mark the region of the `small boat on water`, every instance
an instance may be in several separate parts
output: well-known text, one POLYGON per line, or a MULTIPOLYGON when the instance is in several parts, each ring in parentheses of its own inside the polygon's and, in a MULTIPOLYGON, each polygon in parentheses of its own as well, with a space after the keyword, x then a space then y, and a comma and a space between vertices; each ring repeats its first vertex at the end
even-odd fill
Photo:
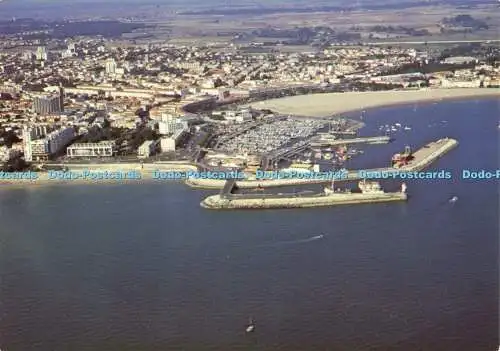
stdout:
POLYGON ((249 323, 246 328, 246 332, 249 333, 253 332, 255 329, 255 324, 252 318, 250 318, 249 321, 249 323))
POLYGON ((411 127, 406 126, 405 125, 404 130, 409 131, 407 130, 411 130, 411 127))
POLYGON ((458 201, 458 197, 457 196, 453 196, 449 201, 450 203, 454 203, 454 202, 458 201))

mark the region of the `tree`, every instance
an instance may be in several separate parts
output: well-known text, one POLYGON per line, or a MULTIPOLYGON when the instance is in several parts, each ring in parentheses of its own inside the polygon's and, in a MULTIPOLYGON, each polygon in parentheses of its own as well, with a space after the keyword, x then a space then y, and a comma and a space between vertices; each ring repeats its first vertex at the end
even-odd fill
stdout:
POLYGON ((5 132, 2 136, 3 136, 5 145, 9 148, 12 147, 12 144, 17 143, 21 141, 13 131, 7 131, 9 132, 5 132))
POLYGON ((2 165, 1 170, 5 172, 17 172, 22 171, 28 168, 29 165, 24 161, 24 159, 19 158, 15 158, 2 165))

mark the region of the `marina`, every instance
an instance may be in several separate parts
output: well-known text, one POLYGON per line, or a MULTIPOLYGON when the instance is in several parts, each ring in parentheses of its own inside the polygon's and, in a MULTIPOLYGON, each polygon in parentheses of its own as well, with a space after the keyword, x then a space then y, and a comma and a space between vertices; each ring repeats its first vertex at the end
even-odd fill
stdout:
MULTIPOLYGON (((365 170, 365 172, 409 172, 420 171, 458 145, 458 141, 450 138, 445 138, 427 144, 412 154, 413 156, 412 160, 407 164, 398 169, 391 167, 385 167, 365 170)), ((244 180, 231 180, 232 186, 243 189, 268 188, 297 185, 320 184, 329 183, 331 179, 300 178, 260 180, 250 177, 244 180)), ((222 189, 226 187, 226 183, 224 180, 208 179, 187 179, 186 184, 194 188, 213 189, 222 189)), ((360 170, 347 171, 347 176, 343 179, 338 179, 341 181, 360 180, 360 170)))
POLYGON ((350 155, 341 155, 329 154, 333 151, 330 147, 322 151, 322 146, 328 147, 334 145, 342 146, 353 143, 383 143, 389 141, 387 137, 363 138, 359 139, 350 137, 344 138, 339 137, 344 133, 349 136, 356 135, 358 129, 365 125, 361 122, 336 116, 329 119, 314 119, 302 117, 267 114, 260 117, 255 121, 232 124, 219 124, 215 127, 214 134, 204 161, 208 167, 215 167, 223 165, 227 167, 244 168, 260 167, 266 169, 275 169, 288 162, 307 162, 312 158, 330 160, 336 163, 344 161, 355 155, 351 151, 350 155), (312 142, 319 142, 318 147, 315 151, 312 142))
POLYGON ((287 146, 303 140, 313 135, 318 131, 326 126, 323 121, 311 119, 301 119, 283 118, 272 122, 260 124, 253 128, 247 130, 222 144, 218 145, 219 150, 230 153, 242 154, 254 154, 261 155, 278 150, 287 146))

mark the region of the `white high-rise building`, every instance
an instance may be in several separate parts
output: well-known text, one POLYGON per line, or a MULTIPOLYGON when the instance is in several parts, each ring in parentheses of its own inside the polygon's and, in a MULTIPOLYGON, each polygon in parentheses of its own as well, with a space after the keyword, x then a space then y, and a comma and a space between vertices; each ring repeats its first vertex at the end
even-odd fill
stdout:
POLYGON ((158 126, 159 128, 159 133, 162 135, 167 135, 172 134, 175 130, 176 118, 173 116, 169 114, 162 114, 161 119, 158 126))
POLYGON ((23 128, 23 140, 24 154, 24 158, 26 162, 32 162, 33 157, 32 156, 31 132, 30 128, 26 124, 23 128))
POLYGON ((48 55, 44 46, 41 46, 37 48, 36 55, 36 59, 40 61, 46 61, 48 57, 48 55))
POLYGON ((117 74, 116 73, 117 65, 114 59, 108 59, 105 64, 106 74, 111 75, 117 74))
POLYGON ((63 105, 61 106, 63 101, 61 97, 61 91, 59 95, 44 96, 46 95, 34 96, 33 101, 32 108, 33 112, 43 115, 57 114, 62 112, 63 105))
POLYGON ((187 121, 169 114, 162 114, 160 123, 158 122, 159 133, 162 135, 170 135, 175 133, 180 130, 185 131, 189 130, 189 127, 187 121))
POLYGON ((63 148, 71 142, 75 135, 75 131, 73 127, 64 127, 52 131, 47 134, 42 135, 42 133, 47 132, 48 128, 42 125, 35 125, 34 127, 28 126, 23 126, 23 145, 25 161, 32 163, 33 159, 40 160, 48 159, 50 156, 61 152, 63 148), (33 139, 41 136, 41 139, 33 139))
POLYGON ((54 131, 48 134, 45 139, 49 142, 49 150, 50 154, 56 154, 60 152, 75 136, 75 132, 73 127, 64 127, 54 131))

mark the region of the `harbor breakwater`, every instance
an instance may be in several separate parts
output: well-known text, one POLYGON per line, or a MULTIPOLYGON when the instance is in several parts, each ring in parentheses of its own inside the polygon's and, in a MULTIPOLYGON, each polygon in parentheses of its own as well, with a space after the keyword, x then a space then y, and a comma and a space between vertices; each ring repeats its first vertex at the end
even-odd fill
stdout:
MULTIPOLYGON (((228 209, 261 209, 284 208, 298 208, 319 207, 339 205, 401 201, 406 201, 408 197, 405 191, 386 193, 373 192, 316 194, 308 195, 292 194, 268 195, 231 194, 226 183, 226 188, 221 191, 221 194, 207 197, 200 204, 202 208, 219 210, 228 209)), ((414 158, 410 164, 399 169, 381 169, 378 171, 393 172, 412 172, 421 170, 446 153, 458 145, 457 140, 446 138, 428 144, 414 153, 414 158)), ((350 178, 359 177, 360 171, 356 171, 348 173, 347 180, 355 180, 350 178)), ((287 182, 294 181, 294 179, 288 179, 287 182)), ((270 182, 281 182, 277 181, 270 180, 270 182)))
MULTIPOLYGON (((385 193, 373 192, 350 193, 316 194, 308 195, 292 194, 268 195, 231 194, 229 190, 224 189, 220 194, 207 197, 199 205, 204 208, 216 210, 233 209, 260 209, 283 208, 301 208, 370 203, 400 201, 408 200, 408 196, 404 190, 399 192, 385 193)), ((454 139, 444 138, 426 145, 413 154, 413 159, 411 163, 399 169, 391 168, 379 169, 380 172, 413 172, 421 170, 446 153, 457 146, 458 142, 454 139)), ((360 171, 350 171, 345 180, 355 180, 350 178, 359 177, 360 171)), ((282 184, 280 180, 275 181, 271 180, 269 182, 278 182, 282 184)), ((288 183, 295 179, 287 179, 288 183)))
POLYGON ((422 148, 418 150, 413 154, 414 160, 408 165, 401 168, 402 171, 419 171, 427 167, 435 161, 453 149, 458 146, 458 141, 454 139, 450 138, 445 138, 437 141, 429 143, 422 148))
POLYGON ((235 195, 231 195, 228 197, 217 195, 209 196, 200 203, 201 207, 208 209, 266 209, 289 208, 304 208, 354 204, 387 202, 396 201, 403 201, 407 200, 407 194, 402 192, 394 192, 392 193, 373 194, 367 193, 340 193, 325 195, 327 194, 318 194, 307 196, 294 196, 294 194, 284 194, 283 197, 273 197, 259 196, 250 197, 235 195))

